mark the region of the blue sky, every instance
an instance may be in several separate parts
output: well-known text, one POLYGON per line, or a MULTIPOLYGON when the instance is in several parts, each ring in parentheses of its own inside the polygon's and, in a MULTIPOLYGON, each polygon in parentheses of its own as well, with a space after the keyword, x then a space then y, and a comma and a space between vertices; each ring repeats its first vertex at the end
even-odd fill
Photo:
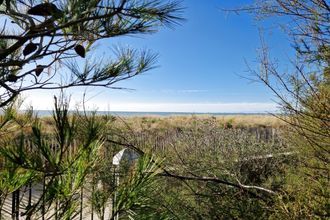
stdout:
MULTIPOLYGON (((88 99, 87 107, 102 110, 125 111, 155 111, 210 112, 262 112, 275 110, 274 98, 271 92, 260 83, 252 83, 243 77, 249 77, 247 64, 254 68, 258 67, 256 59, 260 45, 258 26, 266 27, 268 31, 263 33, 273 56, 279 58, 279 63, 283 66, 285 61, 292 53, 289 42, 281 31, 275 20, 267 21, 262 23, 258 22, 252 17, 246 14, 237 15, 224 13, 220 8, 230 8, 251 2, 245 1, 211 0, 207 1, 193 0, 184 0, 183 4, 185 8, 182 16, 187 20, 173 29, 164 28, 152 35, 141 35, 133 37, 123 37, 99 41, 95 56, 107 55, 115 45, 130 46, 139 49, 147 48, 159 54, 158 67, 148 72, 129 80, 116 84, 133 90, 113 90, 96 88, 78 89, 71 89, 66 93, 71 94, 73 104, 82 99, 82 93, 86 91, 88 99)), ((53 91, 44 93, 32 92, 26 95, 28 103, 32 103, 37 109, 51 109, 53 91), (38 99, 34 99, 34 93, 38 93, 38 99)))

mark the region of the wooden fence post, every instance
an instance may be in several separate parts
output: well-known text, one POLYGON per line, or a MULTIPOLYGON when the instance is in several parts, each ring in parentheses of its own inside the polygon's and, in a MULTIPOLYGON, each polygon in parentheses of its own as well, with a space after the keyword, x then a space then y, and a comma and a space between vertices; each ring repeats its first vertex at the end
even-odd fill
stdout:
POLYGON ((80 220, 82 220, 83 216, 83 187, 81 187, 80 200, 81 200, 80 203, 80 220))
POLYGON ((46 178, 44 174, 43 178, 42 191, 42 205, 41 209, 42 215, 42 220, 45 220, 45 190, 46 178))

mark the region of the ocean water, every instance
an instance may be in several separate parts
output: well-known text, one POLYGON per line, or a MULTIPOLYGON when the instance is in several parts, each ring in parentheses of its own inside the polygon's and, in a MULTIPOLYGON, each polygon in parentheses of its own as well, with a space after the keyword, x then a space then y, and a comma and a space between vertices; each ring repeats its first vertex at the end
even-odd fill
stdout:
MULTIPOLYGON (((270 113, 229 113, 231 112, 225 113, 209 113, 205 112, 205 113, 184 112, 142 112, 114 111, 97 111, 96 114, 99 115, 110 115, 123 117, 144 116, 158 116, 162 117, 171 116, 182 116, 203 115, 220 116, 231 115, 267 115, 270 113)), ((36 110, 34 111, 38 116, 43 117, 50 116, 52 115, 52 111, 48 110, 36 110)), ((87 114, 91 114, 92 112, 87 110, 87 114)), ((77 111, 71 111, 73 113, 77 111)))

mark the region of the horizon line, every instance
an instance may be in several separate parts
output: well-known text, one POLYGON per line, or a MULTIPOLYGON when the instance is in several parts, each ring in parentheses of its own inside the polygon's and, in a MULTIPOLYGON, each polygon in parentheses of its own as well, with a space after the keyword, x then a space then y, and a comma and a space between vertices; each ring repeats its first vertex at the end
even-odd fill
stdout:
MULTIPOLYGON (((222 114, 231 115, 229 114, 238 115, 266 115, 277 114, 281 114, 281 112, 272 111, 248 112, 207 112, 179 111, 142 111, 116 110, 83 110, 69 109, 69 112, 74 112, 76 111, 81 112, 85 112, 89 113, 92 112, 101 113, 105 112, 110 113, 141 113, 160 114, 207 114, 205 115, 210 114, 212 115, 217 114, 222 114)), ((54 110, 46 109, 34 109, 32 110, 37 112, 40 111, 48 112, 52 112, 54 110)), ((27 109, 23 109, 25 110, 20 110, 23 111, 27 111, 27 109)))

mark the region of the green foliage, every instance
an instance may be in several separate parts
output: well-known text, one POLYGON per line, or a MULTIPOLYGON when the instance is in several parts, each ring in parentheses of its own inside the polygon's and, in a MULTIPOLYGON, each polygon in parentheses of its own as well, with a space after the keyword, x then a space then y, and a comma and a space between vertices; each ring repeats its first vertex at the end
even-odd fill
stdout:
POLYGON ((153 196, 156 196, 154 192, 159 190, 159 181, 157 175, 161 173, 162 169, 159 161, 155 161, 153 157, 145 156, 141 157, 127 178, 124 178, 124 184, 119 187, 116 197, 117 197, 115 209, 115 216, 117 213, 121 216, 131 219, 164 219, 169 218, 165 215, 168 213, 162 213, 155 204, 153 196))
MULTIPOLYGON (((296 61, 293 65, 292 71, 288 73, 283 73, 279 71, 276 64, 267 58, 269 54, 262 54, 260 62, 264 65, 265 73, 258 74, 259 79, 274 92, 280 103, 285 117, 281 117, 290 127, 288 134, 290 144, 294 146, 299 155, 297 165, 289 168, 282 186, 282 192, 279 196, 274 209, 274 219, 326 219, 330 217, 329 209, 330 205, 329 177, 330 167, 329 163, 330 153, 329 149, 330 143, 330 92, 329 75, 330 55, 329 51, 330 23, 330 9, 328 1, 308 1, 298 0, 294 1, 284 0, 275 0, 273 1, 258 1, 258 7, 246 8, 246 11, 252 12, 257 16, 263 15, 270 16, 281 16, 288 20, 284 27, 294 43, 294 48, 297 52, 296 61)), ((266 47, 262 51, 267 53, 266 47)))
MULTIPOLYGON (((11 113, 6 113, 3 120, 16 128, 16 132, 2 134, 7 138, 3 138, 1 142, 2 146, 0 149, 1 157, 4 161, 1 170, 2 179, 1 192, 5 192, 6 195, 25 185, 32 183, 37 183, 43 179, 45 186, 41 196, 37 202, 25 211, 31 216, 37 217, 45 205, 50 208, 56 203, 58 203, 57 214, 59 218, 69 219, 77 213, 78 200, 75 199, 86 182, 86 178, 90 171, 96 163, 98 159, 98 153, 103 144, 100 137, 95 137, 84 140, 77 139, 75 128, 78 126, 74 117, 69 118, 68 111, 68 103, 62 98, 60 102, 55 101, 54 122, 54 137, 43 133, 42 125, 37 118, 31 123, 30 132, 26 132, 26 127, 15 126, 17 116, 11 113), (72 153, 73 142, 77 150, 72 153)), ((103 128, 99 127, 90 129, 87 133, 98 132, 103 128)), ((10 107, 9 112, 15 112, 10 107)), ((90 118, 90 123, 94 123, 92 118, 90 118)))

